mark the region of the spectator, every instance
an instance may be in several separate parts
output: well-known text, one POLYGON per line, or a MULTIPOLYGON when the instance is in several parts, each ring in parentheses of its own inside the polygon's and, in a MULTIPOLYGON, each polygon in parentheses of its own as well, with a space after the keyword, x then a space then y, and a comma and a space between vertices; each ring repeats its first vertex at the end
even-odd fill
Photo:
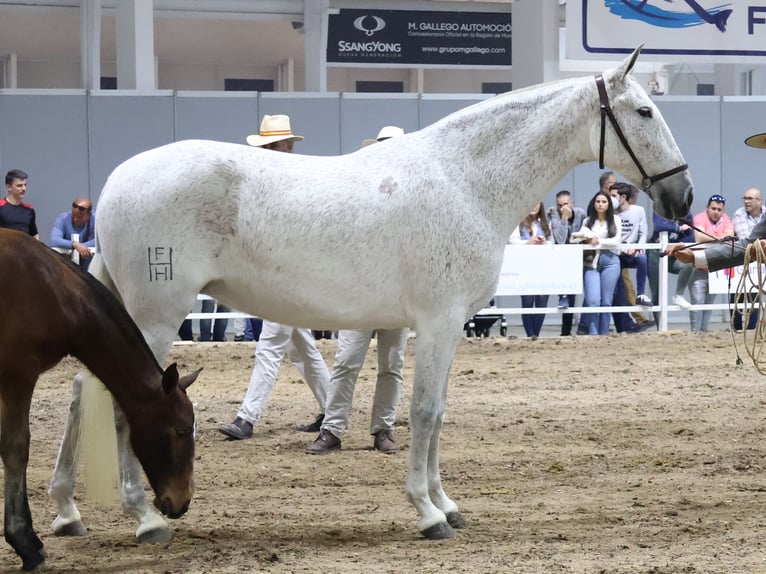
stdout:
MULTIPOLYGON (((668 242, 673 243, 694 243, 694 236, 693 223, 691 214, 687 214, 682 223, 661 217, 657 213, 653 213, 653 233, 649 241, 651 243, 659 243, 659 233, 664 231, 668 233, 668 242)), ((693 265, 680 262, 672 254, 668 260, 668 271, 677 275, 676 289, 670 301, 685 310, 689 308, 691 304, 683 295, 689 285, 694 269, 693 265)), ((658 305, 659 281, 659 251, 653 249, 647 253, 649 276, 652 293, 652 300, 654 305, 658 305)))
MULTIPOLYGON (((705 211, 701 212, 694 216, 695 238, 695 243, 703 243, 733 236, 734 230, 730 219, 724 211, 726 199, 717 193, 709 198, 705 211)), ((692 276, 690 293, 692 305, 714 303, 716 296, 709 293, 708 272, 697 268, 692 276)), ((690 311, 691 332, 708 332, 708 325, 712 313, 709 309, 701 311, 690 311)))
MULTIPOLYGON (((616 306, 636 305, 651 306, 652 302, 650 298, 645 295, 645 290, 647 275, 647 261, 645 251, 638 249, 629 249, 620 252, 621 275, 618 279, 614 301, 616 306), (636 290, 634 290, 629 274, 631 268, 636 268, 636 290)), ((638 189, 631 184, 619 182, 610 186, 610 191, 619 198, 619 207, 617 212, 622 222, 621 243, 626 244, 645 244, 648 236, 648 228, 644 208, 633 204, 638 194, 638 189)), ((617 332, 637 332, 636 322, 626 312, 614 312, 613 317, 617 332)), ((648 322, 645 318, 641 317, 643 324, 648 322)))
MULTIPOLYGON (((532 209, 512 233, 509 240, 511 244, 543 245, 551 241, 551 231, 545 213, 544 205, 541 201, 536 207, 532 209)), ((522 314, 522 323, 527 337, 534 339, 538 338, 545 318, 545 314, 522 314)), ((548 295, 521 295, 521 303, 523 308, 546 308, 548 301, 548 295)))
MULTIPOLYGON (((599 191, 604 193, 612 198, 612 205, 615 212, 619 206, 619 201, 616 197, 612 197, 612 191, 610 189, 612 185, 618 182, 617 178, 613 171, 604 171, 599 177, 599 191)), ((577 335, 589 335, 588 314, 581 314, 579 320, 577 331, 577 335)))
MULTIPOLYGON (((556 209, 549 212, 549 221, 552 239, 555 244, 566 244, 570 242, 572 232, 579 231, 586 216, 585 210, 575 206, 570 192, 565 189, 556 193, 556 209)), ((573 314, 565 312, 562 316, 561 336, 571 336, 573 314)), ((559 295, 558 309, 567 309, 575 304, 575 294, 559 295)))
MULTIPOLYGON (((389 455, 398 450, 393 431, 403 378, 404 356, 409 329, 354 330, 339 330, 338 335, 338 345, 331 376, 327 388, 325 416, 318 436, 306 449, 306 453, 318 455, 341 449, 341 437, 347 428, 356 383, 374 332, 377 339, 378 369, 372 411, 370 433, 374 436, 373 449, 389 455)), ((362 147, 404 134, 404 130, 395 126, 386 126, 380 130, 375 140, 364 140, 362 147)))
MULTIPOLYGON (((277 376, 278 370, 285 355, 289 354, 292 361, 312 391, 321 411, 312 423, 297 426, 296 430, 307 432, 318 432, 325 415, 326 390, 330 375, 310 329, 291 327, 263 319, 259 342, 256 346, 254 368, 246 394, 233 421, 220 427, 219 431, 234 440, 252 438, 254 425, 258 423, 267 403, 277 376)), ((259 134, 247 136, 248 145, 280 152, 292 153, 294 143, 304 138, 292 133, 289 117, 285 115, 264 115, 261 124, 259 134)))
MULTIPOLYGON (((621 220, 614 212, 610 194, 599 190, 591 200, 587 209, 587 216, 580 231, 572 234, 573 237, 596 248, 586 252, 584 260, 584 303, 585 307, 612 306, 616 284, 620 274, 619 249, 621 234, 621 220)), ((609 334, 610 313, 587 313, 585 318, 589 334, 609 334)))
MULTIPOLYGON (((746 238, 750 236, 753 228, 762 218, 764 213, 761 191, 754 187, 746 190, 742 199, 744 205, 736 210, 732 219, 732 224, 736 238, 746 238)), ((743 313, 733 307, 732 312, 733 328, 738 331, 743 329, 742 319, 743 313)), ((750 311, 747 328, 749 330, 755 329, 759 318, 758 308, 754 306, 750 311)), ((751 292, 741 303, 752 304, 759 296, 751 292)), ((730 303, 735 304, 738 297, 734 294, 730 294, 730 303)))
POLYGON ((50 236, 50 247, 77 252, 79 258, 78 265, 86 272, 91 262, 91 249, 95 249, 95 217, 92 213, 92 204, 87 198, 77 198, 72 204, 71 210, 60 213, 54 223, 50 236), (77 241, 73 240, 73 235, 77 235, 77 241))
POLYGON ((5 175, 5 183, 8 194, 6 198, 0 199, 0 228, 14 229, 30 235, 39 240, 39 235, 36 223, 36 214, 34 208, 23 201, 27 190, 28 175, 23 171, 16 169, 12 169, 5 175))
MULTIPOLYGON (((731 243, 727 242, 720 242, 705 249, 692 251, 681 244, 670 245, 665 253, 674 255, 682 262, 692 264, 698 269, 708 271, 716 271, 726 267, 742 265, 745 257, 745 252, 749 250, 750 254, 754 256, 755 252, 753 243, 759 240, 761 249, 766 249, 766 218, 762 218, 752 228, 750 234, 745 237, 741 236, 731 243)), ((749 137, 744 141, 747 145, 757 148, 766 148, 766 134, 760 133, 749 137)), ((719 195, 714 195, 709 199, 708 206, 714 201, 721 205, 725 205, 725 199, 719 195)), ((720 226, 725 227, 725 222, 720 226)))

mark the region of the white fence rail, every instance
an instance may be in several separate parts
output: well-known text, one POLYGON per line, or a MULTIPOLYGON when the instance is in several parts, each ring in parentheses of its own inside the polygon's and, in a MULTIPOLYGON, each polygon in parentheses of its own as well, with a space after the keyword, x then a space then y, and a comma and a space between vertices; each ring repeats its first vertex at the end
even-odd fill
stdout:
MULTIPOLYGON (((581 245, 561 245, 539 246, 515 245, 507 248, 497 295, 538 294, 582 294, 582 250, 590 247, 581 245), (562 277, 562 273, 578 275, 576 277, 562 277), (532 292, 529 288, 530 280, 535 283, 532 292)), ((490 307, 480 310, 476 315, 512 315, 531 314, 562 315, 566 313, 639 312, 658 312, 658 330, 668 331, 668 312, 682 310, 679 306, 668 303, 668 259, 662 256, 659 260, 658 285, 658 304, 651 307, 638 306, 576 307, 561 309, 554 307, 531 308, 513 307, 490 307)), ((253 317, 248 314, 235 311, 220 312, 216 310, 210 313, 192 312, 187 315, 186 319, 228 319, 253 317)), ((667 232, 660 233, 660 243, 646 244, 624 244, 620 249, 664 250, 667 246, 667 232)), ((728 296, 726 302, 722 303, 692 305, 689 310, 694 311, 734 309, 735 305, 728 303, 728 296)), ((58 249, 62 253, 71 254, 73 260, 78 260, 77 252, 58 249)), ((736 288, 738 280, 732 279, 731 284, 732 293, 736 288)), ((199 294, 197 300, 212 299, 207 295, 199 294)), ((721 284, 721 280, 711 275, 711 282, 721 284)))

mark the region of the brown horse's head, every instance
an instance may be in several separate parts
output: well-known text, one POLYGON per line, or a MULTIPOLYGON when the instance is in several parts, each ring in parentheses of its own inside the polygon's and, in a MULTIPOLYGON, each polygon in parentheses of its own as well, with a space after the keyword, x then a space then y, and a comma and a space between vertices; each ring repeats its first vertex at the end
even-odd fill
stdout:
POLYGON ((162 373, 162 384, 163 400, 156 402, 158 406, 144 413, 144 424, 131 424, 131 444, 142 465, 156 496, 154 502, 155 506, 164 514, 171 518, 179 518, 187 511, 194 491, 193 464, 195 451, 194 436, 194 417, 193 406, 186 393, 186 389, 197 377, 201 369, 180 378, 174 362, 162 373))

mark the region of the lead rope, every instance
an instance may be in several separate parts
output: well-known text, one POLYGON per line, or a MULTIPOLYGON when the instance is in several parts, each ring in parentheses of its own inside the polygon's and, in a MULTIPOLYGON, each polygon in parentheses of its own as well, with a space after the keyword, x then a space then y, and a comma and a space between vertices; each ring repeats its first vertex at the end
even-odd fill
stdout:
MULTIPOLYGON (((764 350, 764 333, 766 329, 766 318, 764 314, 766 307, 762 299, 764 280, 763 266, 766 262, 766 253, 759 240, 752 242, 753 248, 745 250, 744 261, 744 269, 735 293, 735 306, 742 302, 744 306, 742 314, 743 337, 746 350, 758 372, 766 375, 766 361, 762 357, 764 350), (755 329, 751 331, 747 328, 752 313, 760 313, 755 329), (750 263, 754 260, 757 264, 754 279, 750 271, 750 263), (755 297, 751 296, 753 287, 757 289, 755 297)), ((734 333, 733 315, 732 315, 731 329, 734 333)))

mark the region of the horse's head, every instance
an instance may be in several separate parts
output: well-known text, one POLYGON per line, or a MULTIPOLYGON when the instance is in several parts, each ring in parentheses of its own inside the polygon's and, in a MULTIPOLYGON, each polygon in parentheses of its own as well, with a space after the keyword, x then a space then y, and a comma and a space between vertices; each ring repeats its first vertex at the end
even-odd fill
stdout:
POLYGON ((631 73, 641 48, 639 46, 619 67, 603 73, 603 88, 598 86, 599 81, 597 76, 596 85, 599 89, 600 109, 600 120, 592 130, 591 143, 598 152, 601 163, 617 170, 641 188, 653 199, 655 212, 666 218, 681 218, 688 214, 692 201, 692 182, 684 159, 667 125, 655 104, 631 73))
POLYGON ((186 512, 194 492, 193 463, 195 450, 194 437, 194 417, 193 406, 186 393, 186 389, 197 377, 201 369, 180 378, 175 364, 171 364, 162 374, 162 384, 163 400, 155 402, 156 406, 143 413, 144 417, 142 424, 131 424, 131 444, 137 457, 141 462, 148 479, 156 495, 154 504, 161 512, 171 518, 178 518, 186 512))

